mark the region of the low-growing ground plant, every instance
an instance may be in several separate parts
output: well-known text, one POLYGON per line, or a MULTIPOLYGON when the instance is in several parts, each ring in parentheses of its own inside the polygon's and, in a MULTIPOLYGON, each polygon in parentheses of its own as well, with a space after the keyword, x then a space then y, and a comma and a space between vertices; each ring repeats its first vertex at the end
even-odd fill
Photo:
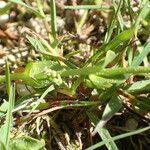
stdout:
POLYGON ((0 125, 0 150, 23 150, 28 149, 32 150, 53 149, 69 150, 84 149, 88 150, 99 149, 117 150, 120 149, 137 149, 137 145, 142 149, 147 149, 150 142, 148 138, 149 130, 150 94, 150 66, 149 61, 150 43, 149 32, 150 22, 150 0, 134 1, 124 0, 100 1, 96 0, 66 1, 59 1, 55 0, 45 1, 37 0, 33 1, 11 0, 6 3, 6 6, 0 9, 0 16, 15 9, 19 11, 25 12, 33 18, 39 19, 44 25, 46 33, 45 37, 37 33, 23 24, 24 28, 24 35, 20 35, 25 39, 25 44, 38 55, 15 70, 7 58, 5 61, 5 74, 0 74, 0 82, 6 90, 2 96, 0 108, 0 116, 1 120, 0 125), (59 17, 63 18, 65 24, 63 30, 59 25, 61 22, 59 17))

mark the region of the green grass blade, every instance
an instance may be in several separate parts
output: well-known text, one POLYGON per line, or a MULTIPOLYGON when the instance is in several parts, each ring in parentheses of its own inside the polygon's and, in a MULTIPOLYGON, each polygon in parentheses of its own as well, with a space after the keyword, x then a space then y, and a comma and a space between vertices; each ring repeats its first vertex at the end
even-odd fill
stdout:
POLYGON ((110 41, 112 34, 117 22, 117 18, 119 15, 122 4, 122 0, 119 2, 119 5, 116 5, 114 1, 113 5, 114 9, 113 14, 111 18, 111 20, 108 27, 108 31, 106 33, 104 42, 107 43, 110 41))
POLYGON ((30 36, 27 36, 28 41, 32 44, 33 47, 35 47, 35 49, 39 49, 40 52, 45 54, 48 55, 58 56, 58 55, 54 48, 53 47, 52 48, 50 44, 49 46, 49 43, 41 37, 37 35, 37 36, 38 37, 34 38, 30 36))
POLYGON ((102 66, 102 68, 105 68, 116 56, 116 55, 113 51, 109 50, 108 50, 106 54, 104 62, 102 66))
POLYGON ((76 90, 83 80, 84 80, 85 76, 81 76, 75 81, 76 82, 72 85, 71 90, 72 95, 74 95, 76 92, 76 90))
MULTIPOLYGON (((108 130, 104 128, 102 128, 98 130, 98 133, 102 139, 102 140, 106 141, 104 140, 111 139, 112 138, 108 130)), ((100 121, 99 120, 97 116, 96 116, 91 112, 87 112, 87 114, 91 121, 95 124, 98 124, 96 123, 100 121)), ((111 142, 105 143, 105 144, 108 149, 109 150, 118 150, 118 149, 114 141, 109 141, 111 142)))
POLYGON ((61 101, 55 101, 51 103, 51 104, 47 102, 45 103, 40 103, 37 108, 37 109, 41 110, 45 110, 42 112, 41 113, 42 115, 44 111, 44 115, 45 114, 49 113, 53 111, 54 111, 55 107, 59 107, 59 109, 69 108, 88 107, 98 107, 96 106, 100 103, 98 102, 86 101, 82 101, 68 100, 65 100, 61 101))
MULTIPOLYGON (((122 105, 122 102, 120 98, 115 96, 113 96, 109 102, 107 104, 104 111, 103 112, 102 118, 101 119, 96 126, 92 134, 95 135, 98 131, 101 132, 100 129, 103 128, 103 127, 115 114, 117 112, 121 109, 122 105)), ((105 135, 105 132, 104 133, 105 135)))
POLYGON ((119 68, 105 69, 102 71, 96 74, 98 75, 110 77, 111 76, 119 75, 130 74, 135 74, 133 75, 145 73, 150 73, 150 67, 129 67, 127 68, 119 68))
POLYGON ((77 33, 80 34, 83 26, 85 23, 88 16, 88 10, 84 10, 84 12, 82 16, 81 15, 79 22, 78 20, 77 22, 75 18, 75 25, 77 33))
POLYGON ((37 2, 37 4, 40 14, 45 17, 45 14, 43 10, 42 1, 40 0, 36 0, 37 2))
POLYGON ((56 54, 55 48, 61 43, 62 39, 60 38, 59 38, 55 40, 54 41, 50 46, 48 43, 48 42, 41 38, 40 39, 34 38, 31 36, 27 35, 26 37, 30 43, 35 49, 37 51, 44 55, 46 55, 51 57, 55 59, 58 59, 59 56, 56 54))
POLYGON ((65 36, 63 35, 58 37, 57 36, 57 40, 56 38, 52 43, 51 46, 53 49, 57 48, 57 47, 63 40, 65 36))
MULTIPOLYGON (((98 132, 100 135, 103 141, 108 140, 106 139, 111 139, 112 138, 108 130, 104 128, 102 128, 98 130, 98 132)), ((117 146, 114 141, 109 141, 111 142, 105 143, 105 144, 108 149, 109 150, 118 150, 117 146)))
POLYGON ((111 10, 112 8, 113 7, 104 6, 100 5, 102 6, 94 5, 85 5, 73 6, 69 6, 65 5, 64 8, 65 9, 92 9, 105 10, 111 10))
POLYGON ((134 83, 131 85, 129 85, 125 88, 127 92, 129 92, 131 94, 142 93, 146 93, 150 91, 150 80, 141 80, 143 81, 138 81, 134 83))
POLYGON ((136 38, 137 37, 137 33, 140 27, 140 23, 147 15, 149 11, 149 8, 147 7, 148 3, 148 0, 145 0, 144 5, 143 3, 144 6, 141 10, 138 16, 134 25, 135 33, 136 38))
POLYGON ((21 5, 22 6, 26 8, 32 12, 38 17, 42 19, 46 18, 44 17, 46 16, 42 16, 44 15, 39 12, 39 11, 32 7, 26 4, 21 0, 10 0, 10 2, 21 5))
POLYGON ((15 98, 14 94, 15 95, 14 91, 15 91, 13 86, 12 85, 10 89, 9 100, 9 106, 6 117, 6 122, 5 126, 6 132, 5 130, 6 134, 5 132, 6 136, 5 139, 6 137, 6 145, 8 146, 10 138, 10 130, 12 123, 12 113, 14 102, 14 96, 15 98))
MULTIPOLYGON (((55 63, 52 64, 50 64, 50 66, 47 66, 49 71, 55 72, 62 77, 66 77, 73 76, 77 75, 82 77, 82 81, 83 81, 85 77, 84 77, 85 75, 96 74, 96 75, 106 77, 111 79, 112 76, 123 75, 137 74, 150 73, 150 67, 137 67, 119 68, 111 68, 103 69, 100 67, 89 67, 78 69, 67 69, 69 68, 64 69, 63 70, 64 66, 60 66, 59 64, 55 63), (56 64, 57 68, 53 70, 50 69, 52 68, 48 68, 52 65, 53 65, 56 64), (61 70, 57 70, 58 68, 61 70)), ((37 63, 30 63, 26 68, 26 72, 22 73, 19 73, 11 74, 11 80, 17 80, 21 79, 22 80, 29 85, 35 84, 35 86, 40 86, 37 82, 37 80, 33 80, 33 78, 34 76, 34 79, 40 79, 40 81, 43 80, 43 84, 45 84, 44 79, 46 82, 46 76, 48 79, 48 74, 46 74, 46 73, 42 75, 42 72, 44 72, 44 68, 40 67, 45 64, 49 64, 51 62, 46 61, 42 63, 41 62, 37 63), (34 66, 38 67, 37 64, 41 64, 41 66, 37 69, 32 67, 34 66), (38 75, 38 71, 41 71, 41 75, 40 72, 38 75), (33 74, 29 74, 31 73, 31 69, 33 74), (31 76, 29 75, 33 75, 31 76)), ((0 76, 0 82, 6 82, 6 80, 5 76, 0 76)), ((78 86, 80 83, 82 82, 78 82, 78 86)), ((49 77, 51 77, 50 75, 49 77)))
POLYGON ((45 90, 47 91, 44 91, 40 98, 38 100, 36 104, 34 105, 36 106, 33 106, 28 115, 29 116, 33 111, 34 113, 34 111, 40 104, 47 94, 55 89, 53 85, 52 85, 45 90))
POLYGON ((5 63, 6 69, 5 68, 6 73, 5 74, 6 78, 7 90, 7 91, 9 97, 11 86, 11 84, 10 73, 8 61, 6 59, 6 65, 5 63))
POLYGON ((14 102, 15 95, 15 91, 13 86, 11 86, 10 74, 8 62, 6 60, 6 77, 7 89, 9 100, 8 108, 7 110, 6 119, 4 124, 0 129, 0 133, 2 138, 0 138, 3 143, 8 149, 8 146, 10 138, 10 130, 12 122, 12 113, 14 102))
POLYGON ((15 95, 13 86, 11 86, 11 82, 10 75, 9 65, 7 61, 6 62, 6 78, 7 88, 9 99, 9 106, 7 112, 6 118, 5 129, 6 129, 5 132, 6 135, 5 136, 6 140, 5 138, 6 142, 5 142, 7 146, 5 147, 8 147, 9 141, 10 129, 12 122, 12 113, 14 102, 14 95, 15 95))
POLYGON ((133 23, 133 19, 134 11, 132 10, 131 1, 129 0, 125 0, 125 2, 126 2, 129 13, 130 20, 131 22, 131 26, 133 23))
POLYGON ((70 69, 65 71, 61 71, 60 74, 63 77, 67 77, 77 75, 86 75, 95 74, 101 76, 110 77, 118 75, 131 74, 137 74, 146 73, 150 73, 150 67, 136 67, 120 68, 122 67, 116 68, 112 68, 102 69, 101 67, 97 67, 98 66, 94 67, 89 67, 78 69, 70 69))
POLYGON ((32 46, 37 50, 39 50, 39 52, 44 53, 46 53, 47 52, 42 44, 38 39, 34 39, 33 37, 27 35, 26 37, 32 46))
POLYGON ((147 127, 133 131, 119 135, 111 138, 98 143, 86 149, 87 150, 93 150, 104 145, 105 144, 111 141, 115 141, 118 140, 131 136, 138 134, 139 134, 148 130, 150 130, 150 127, 149 126, 147 127))
POLYGON ((68 59, 73 56, 82 52, 81 50, 76 50, 78 51, 74 51, 69 53, 65 55, 65 58, 68 59))
POLYGON ((57 31, 56 18, 56 7, 55 0, 51 0, 51 6, 50 4, 51 14, 51 29, 52 35, 54 39, 54 41, 57 37, 57 31))
POLYGON ((10 8, 14 5, 11 3, 7 3, 5 7, 1 8, 0 9, 0 16, 4 14, 8 11, 10 10, 10 8))
MULTIPOLYGON (((109 50, 113 50, 112 51, 122 43, 127 41, 131 39, 134 35, 134 29, 131 28, 131 29, 126 30, 122 32, 113 39, 107 44, 103 45, 92 57, 87 60, 87 61, 83 66, 83 67, 87 67, 89 64, 94 62, 97 61, 98 57, 100 56, 109 50)), ((77 88, 80 84, 83 81, 84 77, 79 77, 72 86, 72 90, 74 94, 77 88)), ((81 72, 81 74, 76 70, 77 71, 76 74, 77 75, 85 75, 85 73, 82 74, 81 72)), ((91 70, 87 70, 85 68, 84 72, 86 70, 87 72, 87 73, 91 70)), ((95 69, 95 71, 93 70, 94 71, 93 73, 97 71, 95 69)), ((68 74, 68 76, 70 72, 71 73, 70 71, 68 74)), ((101 68, 98 69, 101 70, 101 68)))
POLYGON ((145 47, 141 52, 142 53, 138 53, 140 54, 136 57, 134 59, 131 65, 132 66, 137 66, 141 64, 144 59, 150 52, 150 42, 148 43, 147 43, 145 47))
POLYGON ((88 61, 83 65, 86 66, 87 66, 91 63, 96 61, 100 55, 101 55, 109 50, 113 50, 112 51, 122 43, 129 40, 133 37, 134 33, 134 31, 131 27, 131 29, 126 30, 122 32, 111 40, 108 44, 103 45, 88 61))
MULTIPOLYGON (((142 53, 143 52, 146 45, 147 44, 149 43, 147 43, 143 45, 142 44, 139 40, 135 43, 137 44, 137 49, 139 53, 142 53)), ((143 60, 143 65, 144 67, 148 67, 149 65, 148 55, 144 57, 143 60)))

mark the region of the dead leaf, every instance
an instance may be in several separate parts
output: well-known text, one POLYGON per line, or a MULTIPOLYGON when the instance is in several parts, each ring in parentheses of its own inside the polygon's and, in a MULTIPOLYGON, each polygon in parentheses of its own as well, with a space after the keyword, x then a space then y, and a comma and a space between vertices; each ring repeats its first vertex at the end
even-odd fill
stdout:
POLYGON ((3 39, 17 40, 18 38, 15 34, 11 32, 6 30, 7 31, 4 31, 0 29, 0 38, 3 39))

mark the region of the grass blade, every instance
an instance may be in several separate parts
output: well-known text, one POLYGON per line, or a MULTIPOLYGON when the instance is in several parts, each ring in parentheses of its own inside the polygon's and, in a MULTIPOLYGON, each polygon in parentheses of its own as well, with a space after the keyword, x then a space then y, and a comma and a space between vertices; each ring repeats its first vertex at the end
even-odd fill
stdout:
MULTIPOLYGON (((84 63, 83 68, 88 66, 89 64, 97 61, 98 57, 99 57, 103 54, 109 50, 115 51, 114 50, 115 48, 122 43, 127 41, 131 39, 134 35, 134 29, 131 28, 131 29, 126 30, 122 32, 114 38, 107 44, 104 44, 92 57, 88 59, 86 63, 84 63)), ((72 86, 72 93, 76 93, 75 92, 77 88, 83 80, 85 78, 83 77, 82 76, 78 78, 72 86)), ((75 75, 80 75, 77 73, 80 73, 76 70, 74 73, 76 72, 77 74, 75 75)), ((91 70, 87 70, 85 68, 84 72, 85 70, 88 72, 91 70)), ((101 67, 99 67, 99 70, 101 70, 101 67)), ((83 75, 86 73, 81 74, 83 75)), ((94 71, 93 69, 94 73, 96 70, 94 71)), ((92 69, 91 67, 90 69, 92 69)))
POLYGON ((5 63, 6 68, 6 72, 5 76, 6 74, 6 78, 7 90, 8 95, 9 97, 11 86, 11 84, 10 73, 8 61, 6 59, 6 65, 5 63))
POLYGON ((104 6, 100 5, 102 6, 96 5, 86 5, 72 6, 66 6, 68 5, 64 6, 64 9, 73 9, 71 10, 78 9, 92 9, 105 10, 111 10, 112 8, 113 7, 104 6))
MULTIPOLYGON (((98 133, 102 139, 102 140, 106 141, 104 140, 111 139, 112 138, 108 130, 104 128, 102 128, 98 130, 98 133)), ((109 149, 107 150, 118 150, 118 149, 114 141, 112 141, 108 143, 105 143, 107 148, 109 149)), ((100 120, 91 112, 87 112, 87 114, 91 121, 95 124, 100 120)))
POLYGON ((146 1, 143 1, 143 4, 144 6, 141 10, 138 16, 134 25, 135 31, 135 37, 137 37, 137 33, 139 28, 140 28, 140 23, 147 15, 149 11, 149 8, 147 7, 148 3, 148 0, 144 0, 146 1))
POLYGON ((121 67, 117 68, 112 68, 102 69, 101 67, 97 66, 95 67, 89 67, 78 69, 70 69, 65 71, 61 71, 60 74, 63 77, 67 77, 69 76, 80 75, 78 76, 82 75, 86 75, 95 74, 99 76, 104 76, 109 78, 109 77, 118 75, 131 74, 137 74, 146 73, 150 73, 150 67, 131 67, 125 68, 121 67))
POLYGON ((127 87, 127 92, 129 92, 131 94, 142 93, 146 93, 150 91, 150 80, 145 80, 141 81, 138 81, 127 87))
MULTIPOLYGON (((119 111, 122 106, 122 102, 120 98, 118 97, 112 97, 111 99, 107 104, 104 111, 101 119, 96 126, 92 134, 94 135, 99 131, 101 134, 101 130, 106 123, 113 117, 115 113, 119 111)), ((105 135, 105 130, 104 133, 105 135)))
POLYGON ((14 91, 15 91, 13 86, 11 86, 11 82, 10 75, 9 65, 7 61, 6 62, 6 78, 7 88, 9 99, 9 106, 7 112, 6 118, 5 129, 6 127, 5 134, 6 134, 5 137, 6 142, 5 142, 7 146, 5 147, 8 147, 9 141, 10 128, 12 123, 12 113, 14 102, 14 95, 15 95, 14 91))
POLYGON ((150 126, 147 127, 133 131, 119 135, 108 139, 98 143, 86 149, 87 150, 93 150, 104 145, 105 144, 111 141, 115 141, 118 140, 131 136, 144 132, 148 130, 150 130, 150 126))
POLYGON ((6 60, 6 77, 7 89, 9 100, 8 108, 7 110, 6 119, 4 124, 0 129, 0 133, 2 138, 0 138, 3 143, 6 147, 7 149, 8 147, 10 136, 10 130, 12 122, 12 113, 14 102, 15 95, 15 91, 13 86, 11 86, 10 74, 8 62, 6 60))
POLYGON ((51 0, 51 6, 50 4, 51 14, 51 29, 52 35, 54 39, 54 41, 57 37, 57 31, 56 18, 56 7, 55 0, 51 0))
POLYGON ((34 8, 30 6, 29 6, 26 4, 21 0, 10 0, 10 2, 21 5, 22 6, 23 6, 32 12, 38 17, 42 19, 46 18, 45 17, 44 15, 43 17, 43 12, 41 15, 41 12, 40 12, 34 8))
MULTIPOLYGON (((121 6, 122 4, 122 0, 121 2, 120 0, 119 5, 116 5, 114 1, 113 6, 114 7, 113 16, 111 18, 111 20, 108 27, 108 31, 106 33, 104 42, 107 43, 110 41, 111 37, 112 34, 117 22, 117 18, 116 20, 117 16, 119 17, 120 13, 121 6)), ((121 20, 119 19, 118 19, 119 22, 121 20)))
POLYGON ((34 113, 34 111, 40 104, 47 94, 55 89, 53 85, 52 85, 45 90, 47 91, 44 91, 40 98, 38 100, 36 104, 34 105, 36 106, 33 106, 28 115, 29 117, 33 111, 34 113))
MULTIPOLYGON (((108 130, 104 128, 102 128, 98 130, 98 132, 100 135, 103 141, 108 140, 106 139, 111 139, 112 138, 108 130)), ((109 150, 118 150, 117 146, 114 141, 111 141, 105 144, 108 149, 109 150)))
POLYGON ((11 3, 7 3, 5 7, 1 8, 0 9, 0 16, 4 14, 8 11, 10 10, 10 8, 14 5, 11 3))
POLYGON ((150 42, 148 43, 147 43, 145 47, 141 52, 142 53, 138 53, 140 54, 136 57, 134 59, 131 65, 132 66, 137 66, 141 64, 144 59, 150 52, 150 42))
POLYGON ((86 66, 87 66, 91 63, 96 61, 100 55, 101 55, 109 50, 113 50, 112 51, 122 43, 126 41, 127 41, 132 38, 134 34, 134 30, 132 28, 127 30, 126 30, 122 32, 114 38, 107 44, 103 45, 88 61, 83 65, 86 66))

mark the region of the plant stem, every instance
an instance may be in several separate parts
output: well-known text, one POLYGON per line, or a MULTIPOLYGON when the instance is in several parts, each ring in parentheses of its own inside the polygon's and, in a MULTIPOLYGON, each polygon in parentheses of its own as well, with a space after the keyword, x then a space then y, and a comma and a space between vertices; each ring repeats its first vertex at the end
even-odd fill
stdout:
MULTIPOLYGON (((62 77, 67 77, 76 75, 80 76, 85 75, 96 74, 96 75, 109 77, 114 75, 131 74, 135 74, 150 73, 150 67, 136 67, 120 68, 112 68, 102 69, 101 67, 97 67, 97 66, 95 67, 89 67, 78 69, 72 69, 59 72, 58 70, 58 72, 61 76, 62 77)), ((33 82, 35 81, 29 76, 24 73, 15 73, 10 75, 10 79, 11 81, 14 80, 21 80, 28 84, 28 83, 33 82)), ((0 78, 0 83, 2 82, 6 82, 6 77, 3 75, 1 75, 0 78)))
POLYGON ((96 74, 102 76, 111 76, 115 75, 128 74, 137 74, 146 73, 150 73, 150 67, 135 67, 121 68, 103 69, 100 67, 85 67, 87 68, 77 69, 72 69, 65 71, 64 71, 60 73, 62 77, 66 77, 76 75, 83 75, 96 74))

